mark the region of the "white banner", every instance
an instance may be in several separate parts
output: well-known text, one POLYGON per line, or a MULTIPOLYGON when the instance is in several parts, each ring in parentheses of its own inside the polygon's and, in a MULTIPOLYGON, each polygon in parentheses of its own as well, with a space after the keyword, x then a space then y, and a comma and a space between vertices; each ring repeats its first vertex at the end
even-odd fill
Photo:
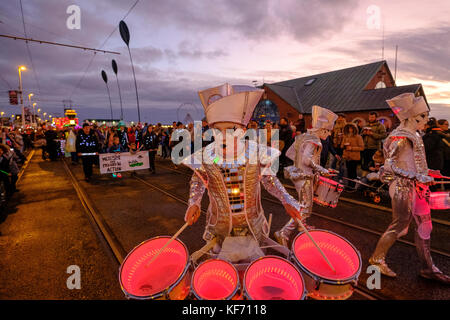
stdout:
POLYGON ((145 169, 149 169, 149 159, 147 151, 142 151, 132 154, 129 152, 117 153, 113 153, 99 154, 100 162, 100 173, 102 174, 118 172, 138 170, 145 169))

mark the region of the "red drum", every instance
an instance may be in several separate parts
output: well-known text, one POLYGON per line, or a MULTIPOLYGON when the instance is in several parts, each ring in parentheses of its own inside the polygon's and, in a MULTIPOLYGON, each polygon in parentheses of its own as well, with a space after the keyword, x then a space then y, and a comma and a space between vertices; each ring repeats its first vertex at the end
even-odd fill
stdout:
POLYGON ((317 204, 323 206, 334 208, 337 206, 338 200, 339 197, 344 188, 344 186, 333 180, 320 176, 319 177, 314 187, 314 194, 313 201, 317 204))
POLYGON ((182 300, 186 298, 190 291, 190 263, 188 251, 186 247, 180 240, 176 239, 170 243, 158 257, 148 267, 147 264, 152 258, 167 242, 172 237, 166 236, 160 236, 145 241, 133 249, 123 261, 119 271, 119 279, 122 290, 128 298, 139 299, 178 300, 182 300))
POLYGON ((320 300, 341 300, 348 299, 352 294, 357 283, 358 278, 361 271, 362 264, 360 254, 352 244, 342 237, 329 231, 323 230, 310 230, 310 234, 326 256, 337 272, 335 274, 308 236, 304 233, 297 235, 293 242, 291 251, 290 258, 300 270, 305 280, 306 288, 309 297, 320 300))
POLYGON ((230 263, 226 261, 218 259, 212 259, 203 262, 197 267, 192 276, 192 291, 196 298, 200 300, 237 300, 241 298, 239 277, 236 268, 230 263))
POLYGON ((305 296, 305 286, 302 276, 295 266, 285 259, 277 256, 265 256, 254 261, 249 265, 244 275, 244 292, 247 299, 252 300, 303 300, 305 296))
POLYGON ((446 191, 442 192, 431 192, 429 201, 430 209, 437 210, 443 210, 450 209, 450 192, 444 192, 446 191))

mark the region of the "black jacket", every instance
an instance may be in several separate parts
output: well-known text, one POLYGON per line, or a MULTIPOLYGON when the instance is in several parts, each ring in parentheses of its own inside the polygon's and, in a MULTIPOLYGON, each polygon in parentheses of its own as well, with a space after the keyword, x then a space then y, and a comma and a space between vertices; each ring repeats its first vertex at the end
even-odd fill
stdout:
POLYGON ((159 140, 157 135, 153 131, 150 133, 146 133, 143 138, 143 145, 145 150, 154 149, 158 149, 159 140))
POLYGON ((443 141, 443 135, 439 131, 431 130, 423 136, 423 141, 425 149, 426 156, 428 168, 436 170, 440 170, 443 171, 444 167, 444 157, 445 145, 443 141))
POLYGON ((83 130, 80 130, 77 136, 76 141, 76 149, 77 153, 90 153, 99 152, 99 143, 96 134, 92 131, 88 134, 86 135, 83 130))

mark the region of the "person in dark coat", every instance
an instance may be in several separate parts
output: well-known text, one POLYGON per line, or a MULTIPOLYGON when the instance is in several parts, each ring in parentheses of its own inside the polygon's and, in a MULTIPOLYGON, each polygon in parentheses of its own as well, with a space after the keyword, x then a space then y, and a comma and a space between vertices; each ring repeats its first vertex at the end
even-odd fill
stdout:
POLYGON ((84 122, 82 130, 79 130, 76 141, 76 149, 78 156, 82 158, 83 169, 86 181, 89 182, 91 179, 93 171, 92 166, 96 162, 99 150, 99 143, 96 134, 92 131, 90 125, 84 122))
POLYGON ((341 158, 337 153, 333 146, 331 136, 328 136, 325 141, 321 139, 322 147, 320 159, 320 165, 324 168, 326 164, 328 159, 328 154, 330 153, 340 162, 341 158))
POLYGON ((280 168, 279 172, 283 172, 283 168, 289 166, 291 163, 290 158, 289 160, 286 156, 286 152, 292 144, 293 142, 293 133, 291 128, 289 125, 287 118, 284 117, 280 119, 279 139, 283 144, 283 148, 281 149, 280 162, 280 168))
POLYGON ((159 144, 159 140, 157 135, 156 134, 153 130, 153 126, 149 125, 147 128, 147 131, 143 137, 143 143, 144 149, 148 151, 149 153, 149 162, 150 166, 149 170, 154 174, 156 173, 155 166, 155 158, 158 148, 159 144))
POLYGON ((47 150, 49 157, 51 161, 56 161, 58 156, 58 149, 57 151, 58 145, 56 141, 57 139, 57 134, 55 130, 52 128, 47 129, 44 134, 45 135, 47 150))

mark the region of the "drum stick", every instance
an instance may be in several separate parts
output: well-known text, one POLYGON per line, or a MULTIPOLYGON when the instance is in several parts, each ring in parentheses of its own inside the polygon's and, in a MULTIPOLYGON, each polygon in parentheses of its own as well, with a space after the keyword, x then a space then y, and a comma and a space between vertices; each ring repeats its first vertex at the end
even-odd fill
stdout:
POLYGON ((301 219, 296 219, 299 224, 316 247, 322 256, 333 271, 335 274, 336 272, 336 270, 335 269, 330 262, 324 253, 320 248, 313 238, 312 237, 306 228, 300 220, 301 219))
POLYGON ((147 263, 146 267, 149 267, 152 262, 161 254, 166 247, 182 233, 189 225, 189 224, 187 221, 166 243, 152 259, 147 263))
POLYGON ((450 184, 450 181, 434 181, 435 184, 450 184))
POLYGON ((269 214, 269 218, 268 225, 269 232, 270 232, 272 220, 272 214, 273 213, 269 214))

